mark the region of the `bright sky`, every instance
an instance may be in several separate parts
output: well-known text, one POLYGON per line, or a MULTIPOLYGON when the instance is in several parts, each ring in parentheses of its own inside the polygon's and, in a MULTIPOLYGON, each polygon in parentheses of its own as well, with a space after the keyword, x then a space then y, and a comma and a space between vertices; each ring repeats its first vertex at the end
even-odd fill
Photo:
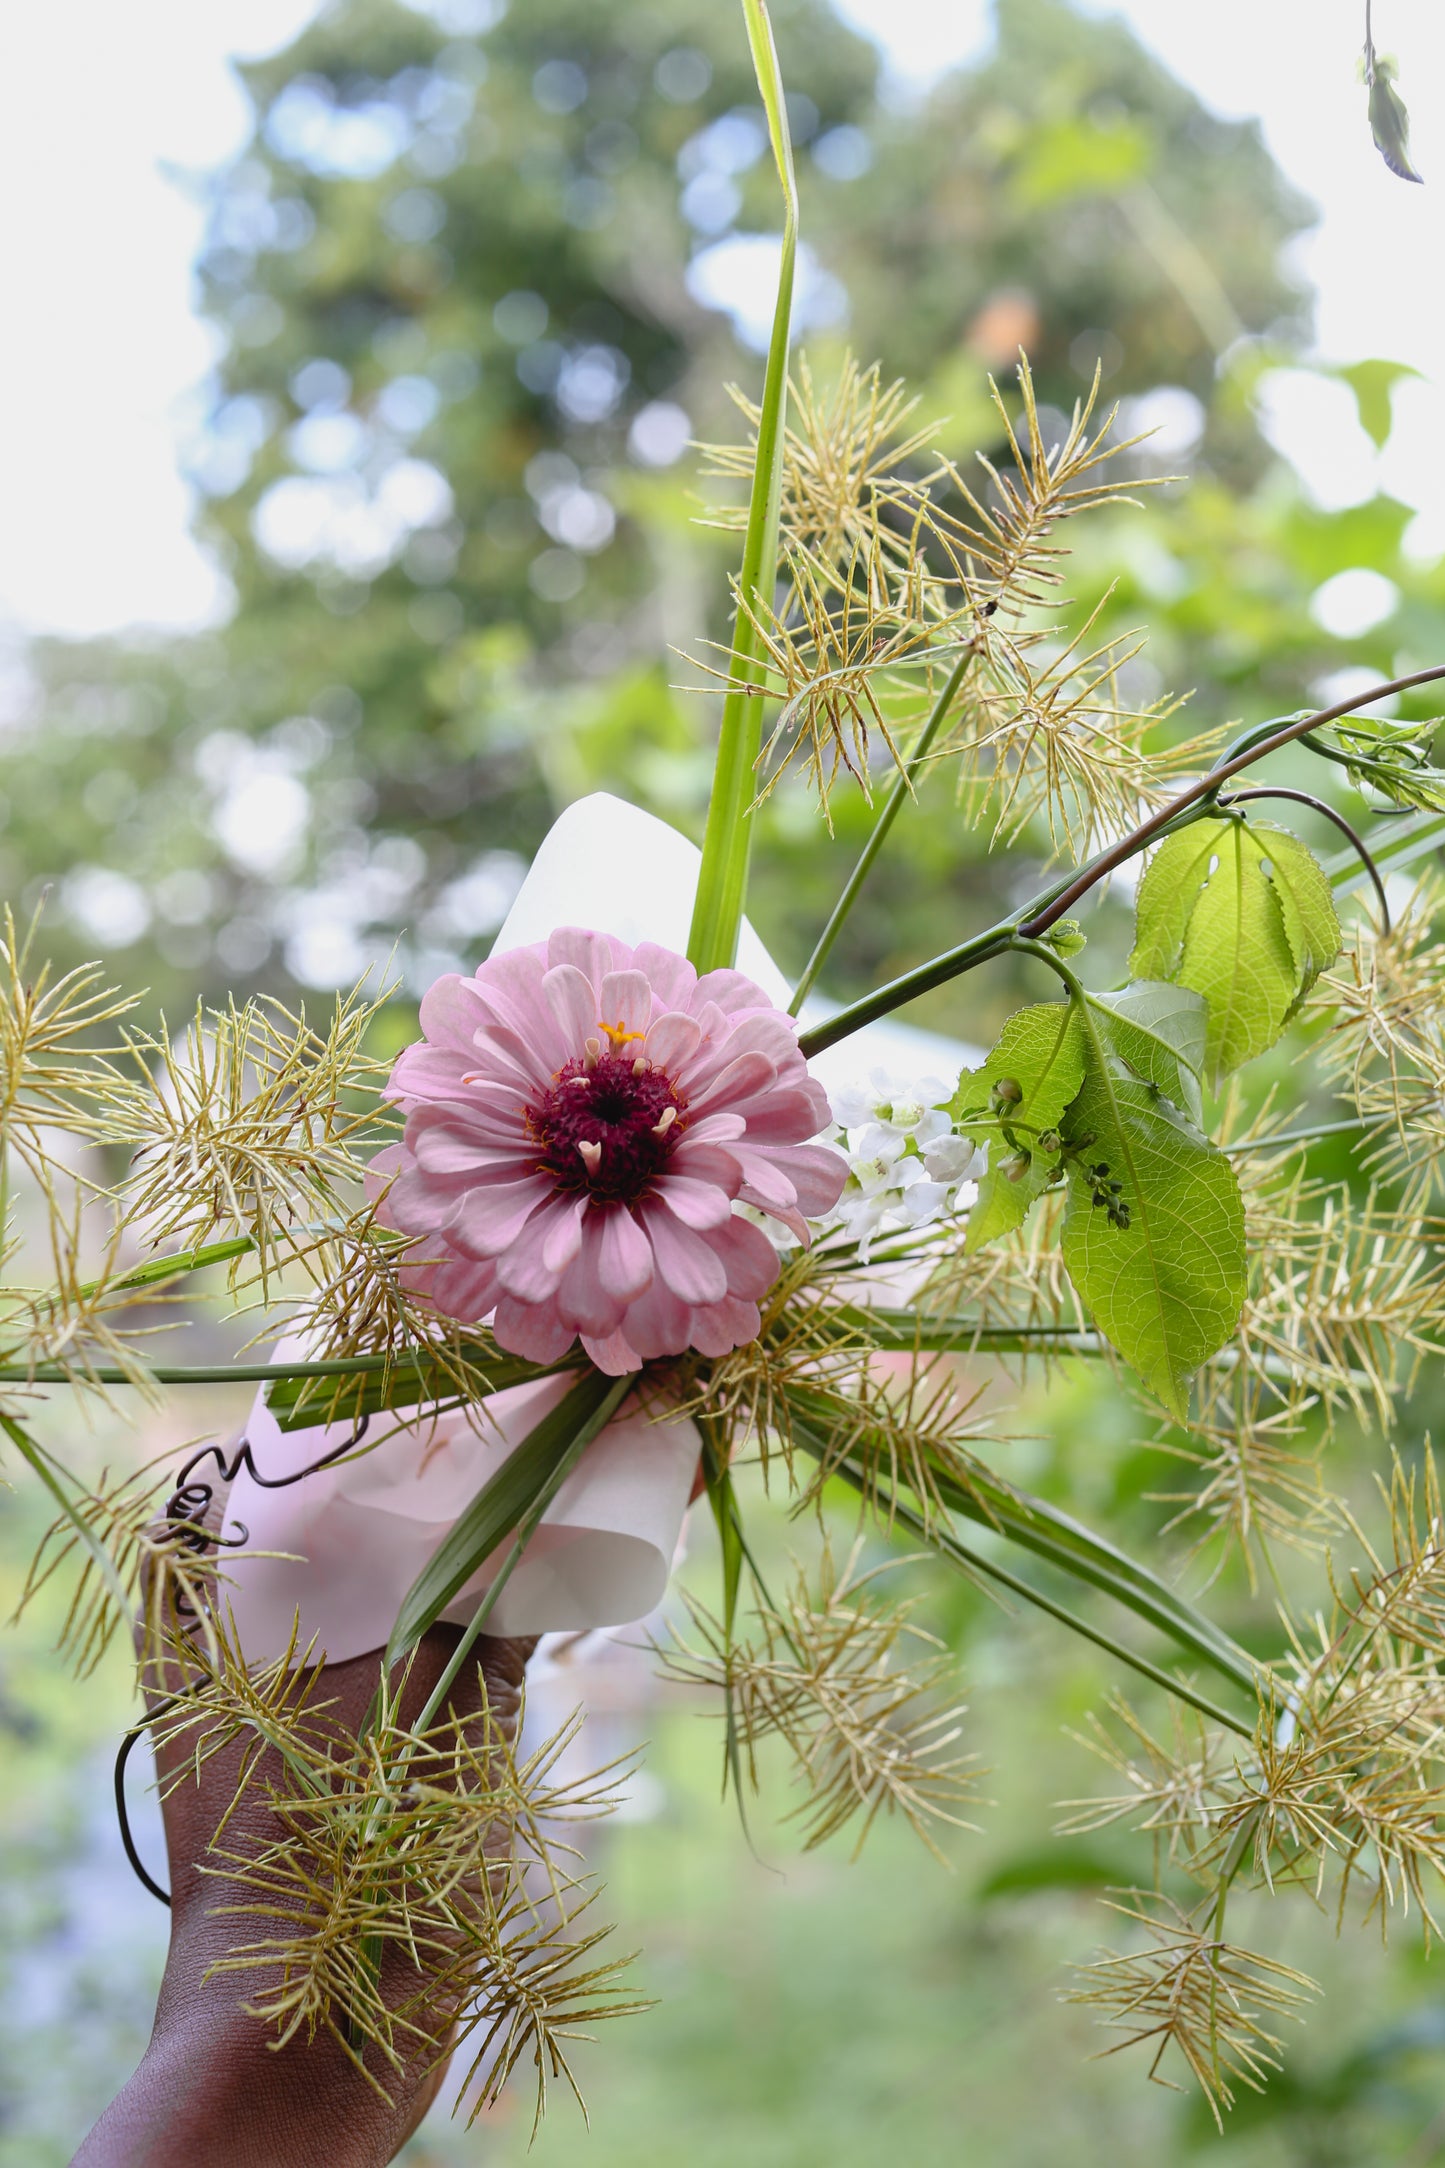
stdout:
MULTIPOLYGON (((193 625, 219 608, 218 584, 187 534, 188 499, 173 449, 211 358, 210 338, 191 312, 189 266, 200 236, 201 213, 165 171, 215 165, 243 144, 247 108, 227 60, 282 45, 313 9, 310 0, 49 0, 5 9, 0 27, 0 245, 10 308, 0 355, 0 626, 81 634, 138 624, 193 625)), ((1321 229, 1304 244, 1304 265, 1320 289, 1320 352, 1337 360, 1380 354, 1410 362, 1431 380, 1399 393, 1397 437, 1378 478, 1426 512, 1420 537, 1445 550, 1445 320, 1437 283, 1445 245, 1445 13, 1436 0, 1375 0, 1380 46, 1398 51, 1424 189, 1394 181, 1370 147, 1354 65, 1362 39, 1361 0, 1213 0, 1204 8, 1169 0, 1083 0, 1100 13, 1117 12, 1220 113, 1260 116, 1273 154, 1325 213, 1321 229)), ((1374 487, 1376 469, 1347 397, 1294 378, 1278 387, 1271 426, 1325 503, 1353 502, 1374 487)), ((988 34, 985 0, 838 0, 844 14, 879 37, 905 85, 979 48, 988 34)))

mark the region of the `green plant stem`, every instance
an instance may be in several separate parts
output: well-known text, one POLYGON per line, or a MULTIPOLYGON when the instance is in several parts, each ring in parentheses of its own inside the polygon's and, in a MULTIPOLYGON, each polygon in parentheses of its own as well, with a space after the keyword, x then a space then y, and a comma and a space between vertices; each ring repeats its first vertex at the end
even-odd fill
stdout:
POLYGON ((800 1036, 800 1049, 808 1058, 955 977, 1005 952, 1020 937, 1032 940, 1048 930, 1101 881, 1166 834, 1211 814, 1219 790, 1236 774, 1315 729, 1393 693, 1445 679, 1445 664, 1374 686, 1330 708, 1299 717, 1265 735, 1249 734, 1212 769, 1118 842, 1096 855, 1083 869, 1046 889, 1015 915, 897 979, 800 1036))
POLYGON ((796 183, 783 86, 765 0, 743 0, 748 36, 783 197, 784 221, 778 288, 759 417, 755 463, 740 572, 729 674, 687 953, 699 974, 733 964, 745 903, 758 760, 762 741, 763 671, 758 616, 771 605, 775 586, 788 376, 788 357, 798 232, 796 183))
POLYGON ((897 780, 866 841, 861 854, 807 962, 789 1006, 789 1013, 796 1016, 827 958, 904 803, 914 795, 913 785, 958 693, 967 670, 975 655, 971 646, 959 656, 927 718, 917 744, 897 780))
POLYGON ((1284 1132, 1276 1135, 1225 1143, 1216 1147, 1226 1155, 1246 1154, 1251 1152, 1268 1153, 1280 1148, 1306 1144, 1332 1136, 1356 1133, 1371 1126, 1365 1117, 1352 1117, 1284 1132))
MULTIPOLYGON (((1221 1868, 1218 1888, 1211 1921, 1212 1938, 1216 1946, 1222 1945, 1229 1891, 1247 1852, 1250 1836, 1249 1826, 1246 1822, 1238 1829, 1221 1868)), ((1210 1992, 1210 2034, 1216 2087, 1222 2082, 1218 2046, 1218 2007, 1219 1977, 1217 1966, 1213 1969, 1210 1992)))
MULTIPOLYGON (((1242 1693, 1256 1694, 1255 1670, 1249 1656, 1202 1615, 1192 1609, 1134 1560, 1057 1509, 1018 1491, 978 1463, 962 1475, 934 1464, 930 1483, 950 1513, 962 1514, 1045 1561, 1051 1567, 1106 1594, 1209 1665, 1242 1693)), ((804 1387, 794 1387, 788 1392, 790 1434, 798 1445, 821 1463, 834 1465, 825 1441, 828 1411, 818 1407, 804 1387)))
POLYGON ((403 1371, 409 1367, 406 1354, 395 1354, 324 1359, 299 1363, 256 1363, 159 1365, 134 1372, 118 1365, 76 1366, 73 1370, 54 1365, 0 1364, 0 1383, 10 1382, 35 1384, 89 1382, 101 1384, 209 1384, 371 1375, 389 1371, 403 1371))

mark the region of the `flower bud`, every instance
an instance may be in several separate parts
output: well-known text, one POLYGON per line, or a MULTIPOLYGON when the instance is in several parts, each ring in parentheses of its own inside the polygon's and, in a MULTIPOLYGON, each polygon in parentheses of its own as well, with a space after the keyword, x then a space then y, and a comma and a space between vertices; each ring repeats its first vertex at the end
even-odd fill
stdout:
POLYGON ((1075 919, 1066 917, 1061 919, 1041 937, 1059 958, 1066 960, 1080 953, 1088 943, 1080 923, 1075 919))

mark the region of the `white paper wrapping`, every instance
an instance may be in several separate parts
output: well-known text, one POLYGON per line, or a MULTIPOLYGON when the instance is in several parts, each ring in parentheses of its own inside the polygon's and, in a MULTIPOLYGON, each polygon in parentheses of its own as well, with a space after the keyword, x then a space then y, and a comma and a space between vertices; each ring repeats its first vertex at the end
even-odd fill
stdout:
MULTIPOLYGON (((315 1638, 317 1654, 338 1662, 384 1645, 408 1589, 482 1486, 575 1380, 546 1378, 496 1394, 470 1420, 459 1411, 385 1437, 380 1445, 283 1488, 268 1490, 243 1471, 232 1488, 226 1526, 247 1528, 248 1544, 222 1558, 234 1585, 226 1591, 243 1649, 253 1663, 282 1654, 298 1613, 301 1651, 315 1638)), ((700 1436, 690 1420, 657 1421, 625 1409, 593 1443, 554 1499, 539 1529, 500 1594, 487 1630, 517 1635, 625 1624, 652 1609, 665 1590, 699 1456, 700 1436)), ((268 1477, 285 1476, 316 1461, 346 1433, 322 1427, 283 1433, 258 1395, 246 1432, 257 1467, 268 1477)), ((507 1549, 505 1545, 464 1588, 442 1616, 467 1623, 507 1549)), ((373 1418, 378 1434, 396 1419, 373 1418)))
MULTIPOLYGON (((494 1395, 480 1420, 457 1414, 396 1430, 373 1450, 280 1489, 267 1489, 243 1470, 231 1489, 226 1528, 246 1527, 247 1545, 222 1555, 241 1646, 252 1663, 283 1654, 299 1613, 299 1645, 337 1662, 384 1646, 406 1591, 475 1494, 572 1381, 550 1378, 494 1395)), ((581 1630, 625 1624, 647 1615, 664 1593, 699 1459, 700 1437, 690 1420, 658 1421, 625 1409, 592 1444, 558 1494, 498 1599, 488 1630, 504 1635, 581 1630)), ((635 944, 645 940, 685 952, 701 854, 667 824, 605 793, 569 806, 546 837, 496 940, 494 954, 542 940, 560 925, 583 925, 635 944)), ((920 1071, 977 1058, 953 1042, 886 1021, 868 1027, 810 1065, 826 1088, 880 1066, 920 1071)), ((282 1434, 259 1393, 246 1432, 257 1468, 273 1479, 318 1461, 342 1434, 322 1428, 282 1434)), ((751 926, 743 924, 736 964, 782 1007, 791 991, 751 926)), ((465 1624, 506 1550, 504 1545, 444 1614, 465 1624)))

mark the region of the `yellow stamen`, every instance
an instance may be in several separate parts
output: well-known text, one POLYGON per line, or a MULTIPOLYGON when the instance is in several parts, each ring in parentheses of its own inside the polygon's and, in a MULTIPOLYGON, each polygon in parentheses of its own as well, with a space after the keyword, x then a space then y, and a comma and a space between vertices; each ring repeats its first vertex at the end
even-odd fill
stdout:
POLYGON ((610 1040, 613 1054, 620 1052, 627 1042, 644 1038, 645 1032, 627 1029, 621 1021, 615 1024, 600 1023, 600 1029, 610 1040))

